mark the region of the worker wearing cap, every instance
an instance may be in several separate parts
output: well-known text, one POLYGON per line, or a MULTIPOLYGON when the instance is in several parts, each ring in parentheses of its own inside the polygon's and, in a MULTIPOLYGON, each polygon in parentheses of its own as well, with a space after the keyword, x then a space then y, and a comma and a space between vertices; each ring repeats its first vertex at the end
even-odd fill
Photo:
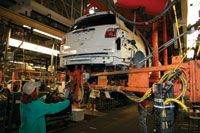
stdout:
POLYGON ((66 101, 54 104, 48 104, 44 103, 45 98, 46 100, 46 95, 38 99, 39 91, 39 87, 42 85, 40 84, 42 83, 29 81, 30 82, 26 82, 23 87, 23 91, 21 99, 20 109, 21 125, 19 131, 21 133, 46 133, 46 129, 45 116, 47 114, 53 114, 61 111, 68 107, 70 105, 70 101, 68 100, 66 100, 66 101))

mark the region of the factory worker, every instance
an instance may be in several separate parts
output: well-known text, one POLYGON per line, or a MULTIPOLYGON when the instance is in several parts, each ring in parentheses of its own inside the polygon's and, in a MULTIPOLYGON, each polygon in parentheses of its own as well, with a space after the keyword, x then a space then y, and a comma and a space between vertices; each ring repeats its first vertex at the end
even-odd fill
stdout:
POLYGON ((96 106, 97 100, 97 99, 95 98, 100 97, 100 91, 98 90, 92 89, 90 95, 89 95, 90 109, 92 111, 97 112, 96 106))
POLYGON ((21 123, 19 131, 19 133, 46 133, 46 129, 45 116, 47 114, 54 114, 59 112, 63 110, 69 106, 71 101, 67 100, 63 102, 52 104, 48 104, 44 103, 45 98, 46 100, 46 95, 38 99, 39 91, 39 87, 42 85, 40 84, 42 83, 29 81, 25 83, 23 87, 23 92, 21 98, 20 111, 21 123))

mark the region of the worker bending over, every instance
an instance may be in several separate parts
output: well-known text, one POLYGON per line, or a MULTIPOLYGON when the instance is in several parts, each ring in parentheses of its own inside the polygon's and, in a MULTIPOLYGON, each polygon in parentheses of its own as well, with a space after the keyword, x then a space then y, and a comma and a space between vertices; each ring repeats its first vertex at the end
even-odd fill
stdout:
POLYGON ((47 114, 54 114, 59 112, 63 110, 69 106, 71 101, 67 100, 63 102, 52 104, 48 104, 44 103, 45 98, 46 100, 46 95, 38 99, 39 91, 39 87, 42 85, 40 84, 42 83, 29 81, 30 82, 26 82, 23 87, 23 92, 21 98, 20 110, 21 124, 19 131, 21 133, 46 133, 46 129, 45 116, 47 114))

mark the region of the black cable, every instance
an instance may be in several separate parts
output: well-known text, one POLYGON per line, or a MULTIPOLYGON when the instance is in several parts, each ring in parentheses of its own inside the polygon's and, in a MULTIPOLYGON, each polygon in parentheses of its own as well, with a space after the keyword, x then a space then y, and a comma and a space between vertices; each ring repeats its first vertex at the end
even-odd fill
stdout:
POLYGON ((147 56, 142 60, 136 64, 133 65, 135 66, 139 65, 148 60, 154 56, 162 51, 170 46, 177 40, 181 37, 185 35, 186 34, 190 34, 194 32, 194 30, 190 30, 192 31, 187 31, 183 33, 175 38, 170 40, 161 46, 157 49, 153 51, 150 55, 147 56))
MULTIPOLYGON (((127 19, 118 13, 116 11, 113 7, 110 1, 111 0, 107 0, 108 5, 111 11, 118 17, 122 20, 126 22, 131 25, 137 25, 141 26, 151 24, 159 20, 171 7, 175 4, 177 0, 173 0, 173 2, 171 2, 171 3, 168 7, 166 6, 165 8, 159 15, 152 19, 145 22, 133 22, 127 19)), ((168 5, 169 0, 167 2, 168 5)))

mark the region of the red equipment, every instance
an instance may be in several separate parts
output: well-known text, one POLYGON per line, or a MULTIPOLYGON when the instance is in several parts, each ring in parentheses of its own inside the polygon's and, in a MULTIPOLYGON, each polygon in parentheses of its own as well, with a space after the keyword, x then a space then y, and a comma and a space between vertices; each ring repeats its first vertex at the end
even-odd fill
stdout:
MULTIPOLYGON (((102 82, 100 82, 96 85, 91 85, 91 87, 103 88, 114 89, 122 90, 126 91, 130 91, 140 93, 145 93, 149 88, 149 82, 155 83, 154 82, 154 80, 150 79, 148 75, 150 71, 151 72, 156 72, 165 71, 176 68, 177 65, 181 59, 180 57, 173 57, 173 61, 171 65, 167 65, 151 67, 148 68, 132 69, 126 71, 106 72, 95 74, 90 75, 93 76, 101 76, 122 74, 129 74, 128 85, 129 86, 110 86, 103 84, 99 84, 102 82)), ((198 81, 200 74, 200 60, 195 60, 186 63, 182 63, 180 67, 184 68, 186 72, 188 75, 188 77, 187 77, 189 81, 188 86, 189 89, 187 90, 186 95, 189 98, 190 102, 200 102, 200 90, 198 89, 200 85, 200 84, 198 81)), ((180 87, 181 89, 181 84, 178 82, 177 81, 174 85, 174 95, 176 96, 180 94, 181 92, 180 87)))
POLYGON ((118 0, 117 3, 118 6, 127 7, 127 8, 136 9, 140 7, 144 7, 146 12, 146 13, 153 14, 153 15, 160 14, 165 7, 166 5, 167 0, 118 0))
MULTIPOLYGON (((83 67, 82 65, 81 70, 78 70, 77 65, 76 68, 74 72, 68 72, 67 74, 69 77, 71 82, 72 81, 76 84, 76 88, 74 85, 72 88, 69 89, 74 89, 75 91, 75 95, 77 103, 79 101, 78 96, 80 86, 83 81, 81 80, 83 79, 82 75, 84 70, 83 71, 83 67)), ((78 104, 74 102, 74 104, 73 102, 74 106, 77 106, 78 104)))

